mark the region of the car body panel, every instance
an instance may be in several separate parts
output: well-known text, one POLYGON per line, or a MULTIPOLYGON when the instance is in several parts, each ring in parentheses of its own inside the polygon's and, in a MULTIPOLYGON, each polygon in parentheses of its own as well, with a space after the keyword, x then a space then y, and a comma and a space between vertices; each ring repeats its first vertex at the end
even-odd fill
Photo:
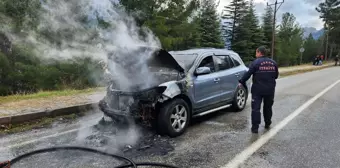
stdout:
POLYGON ((219 100, 224 101, 230 100, 233 98, 235 89, 235 85, 236 87, 238 83, 237 76, 236 78, 235 73, 238 71, 232 70, 226 70, 217 72, 219 75, 221 88, 221 92, 222 92, 220 97, 221 99, 219 100))
POLYGON ((222 94, 221 87, 219 80, 218 81, 219 77, 218 73, 214 73, 210 74, 198 76, 194 79, 194 99, 193 106, 196 108, 201 108, 205 106, 214 104, 219 102, 221 99, 222 94))
POLYGON ((177 81, 168 81, 170 82, 166 82, 159 85, 160 86, 165 86, 167 87, 165 91, 163 93, 164 96, 171 99, 175 97, 176 96, 180 95, 182 92, 180 88, 177 83, 177 81))
MULTIPOLYGON (((207 52, 202 52, 196 59, 196 60, 193 65, 190 72, 187 74, 192 76, 193 88, 192 100, 193 100, 192 104, 194 109, 198 109, 207 106, 215 104, 219 102, 221 98, 221 94, 222 92, 218 74, 214 72, 213 72, 209 74, 196 76, 194 73, 202 61, 206 58, 214 55, 215 54, 211 51, 205 51, 207 52)), ((216 66, 214 65, 214 66, 216 70, 216 66)))
POLYGON ((215 52, 216 57, 219 56, 223 56, 230 57, 229 61, 232 61, 229 63, 235 64, 234 60, 235 61, 238 61, 240 65, 236 66, 234 64, 234 67, 224 70, 219 71, 219 72, 221 76, 221 82, 223 94, 222 101, 230 101, 234 98, 235 92, 236 91, 240 80, 244 74, 248 69, 244 64, 242 60, 237 53, 231 52, 224 52, 219 51, 215 52))

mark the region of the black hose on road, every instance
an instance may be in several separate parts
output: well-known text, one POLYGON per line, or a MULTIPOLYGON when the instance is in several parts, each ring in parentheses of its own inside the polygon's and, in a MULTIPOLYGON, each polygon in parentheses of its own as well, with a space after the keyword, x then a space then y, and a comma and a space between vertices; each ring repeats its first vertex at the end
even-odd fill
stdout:
POLYGON ((113 168, 136 168, 139 166, 153 166, 167 168, 180 168, 175 166, 160 163, 156 163, 148 162, 137 163, 125 157, 113 154, 112 154, 98 150, 84 147, 68 146, 64 146, 66 147, 54 147, 42 149, 37 150, 20 155, 16 157, 7 163, 3 164, 5 165, 0 164, 0 168, 8 168, 12 165, 13 165, 23 159, 29 157, 33 155, 50 152, 53 152, 63 150, 77 150, 86 152, 90 152, 94 153, 111 157, 117 159, 122 160, 128 163, 129 164, 115 167, 113 168))

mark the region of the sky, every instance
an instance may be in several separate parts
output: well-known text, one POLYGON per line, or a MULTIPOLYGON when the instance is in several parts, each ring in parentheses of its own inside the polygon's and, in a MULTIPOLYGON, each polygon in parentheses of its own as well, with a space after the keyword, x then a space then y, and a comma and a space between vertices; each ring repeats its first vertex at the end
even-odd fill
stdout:
MULTIPOLYGON (((277 16, 277 22, 280 22, 283 13, 288 12, 292 13, 296 18, 296 21, 303 27, 313 27, 319 30, 323 27, 323 23, 321 19, 319 19, 319 14, 315 9, 318 5, 320 3, 325 0, 284 0, 284 2, 278 11, 277 16)), ((256 11, 257 16, 262 17, 265 11, 266 5, 267 7, 267 1, 269 4, 273 4, 276 0, 254 0, 256 11)), ((225 6, 229 5, 231 0, 220 0, 220 4, 219 3, 218 11, 221 12, 224 6, 225 6)), ((278 2, 282 2, 282 0, 278 0, 278 2)))

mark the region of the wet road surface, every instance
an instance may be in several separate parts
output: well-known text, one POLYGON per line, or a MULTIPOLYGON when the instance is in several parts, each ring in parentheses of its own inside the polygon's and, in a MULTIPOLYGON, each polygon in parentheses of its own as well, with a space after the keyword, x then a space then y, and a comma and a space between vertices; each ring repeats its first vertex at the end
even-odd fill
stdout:
MULTIPOLYGON (((263 123, 258 135, 250 134, 250 107, 249 102, 247 108, 242 112, 233 112, 229 110, 224 110, 210 115, 195 119, 189 129, 183 136, 171 139, 166 137, 161 137, 149 131, 134 125, 127 128, 118 128, 110 126, 104 126, 94 127, 101 118, 101 113, 94 113, 83 117, 71 123, 56 123, 52 127, 1 137, 0 142, 0 160, 5 160, 31 150, 54 146, 73 145, 91 147, 126 156, 136 161, 151 161, 171 164, 181 167, 193 167, 208 168, 224 166, 238 154, 247 148, 264 134, 263 123)), ((338 167, 340 163, 340 114, 340 84, 337 84, 305 109, 296 117, 245 161, 240 167, 260 167, 292 167, 307 168, 338 167)), ((340 68, 335 67, 317 71, 283 78, 278 80, 274 107, 273 126, 281 121, 292 113, 310 99, 340 79, 340 68)), ((41 154, 26 160, 13 167, 68 167, 102 167, 111 167, 116 164, 115 160, 91 154, 66 151, 68 152, 56 152, 49 154, 41 154)))

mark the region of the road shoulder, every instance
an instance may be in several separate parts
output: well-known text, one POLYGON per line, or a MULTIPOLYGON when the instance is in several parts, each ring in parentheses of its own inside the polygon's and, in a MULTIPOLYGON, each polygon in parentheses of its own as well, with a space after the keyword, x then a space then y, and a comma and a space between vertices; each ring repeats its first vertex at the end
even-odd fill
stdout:
MULTIPOLYGON (((0 125, 8 125, 10 124, 24 122, 45 117, 54 117, 60 115, 65 115, 73 113, 77 113, 82 110, 78 109, 85 109, 89 106, 94 105, 100 101, 105 95, 105 91, 98 92, 88 93, 74 95, 70 96, 64 96, 48 97, 44 98, 23 100, 10 102, 1 104, 0 111, 0 125)), ((313 71, 331 67, 334 63, 327 63, 321 66, 305 65, 289 67, 285 67, 279 68, 280 73, 280 77, 285 77, 291 75, 313 71)))

